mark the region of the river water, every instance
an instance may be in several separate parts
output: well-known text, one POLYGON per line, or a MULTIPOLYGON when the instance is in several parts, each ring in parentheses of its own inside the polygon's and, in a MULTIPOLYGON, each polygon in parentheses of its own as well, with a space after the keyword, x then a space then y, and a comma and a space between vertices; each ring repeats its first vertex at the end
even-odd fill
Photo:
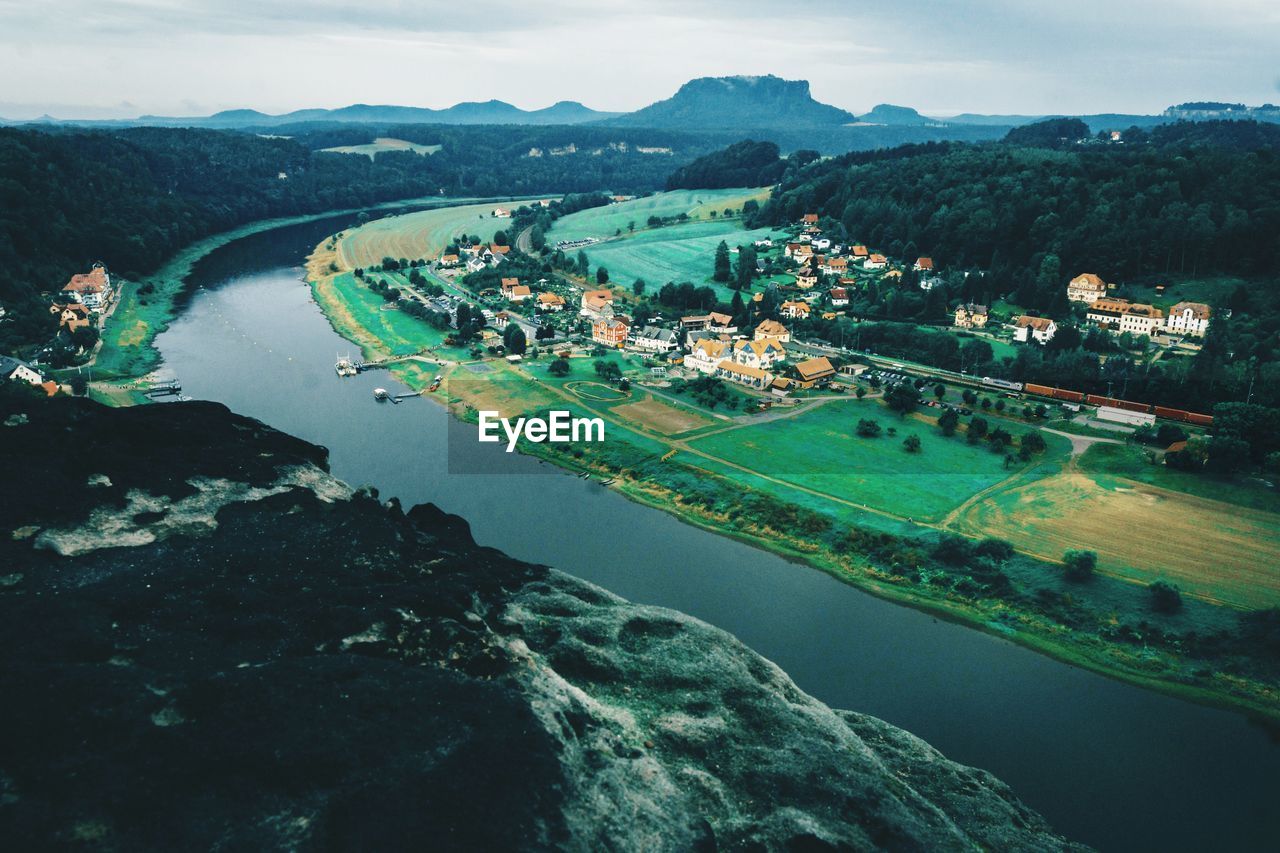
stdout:
POLYGON ((397 406, 373 401, 372 388, 407 391, 383 371, 340 381, 333 372, 334 355, 357 352, 329 327, 302 279, 301 260, 322 237, 351 223, 344 218, 279 229, 229 244, 201 262, 192 277, 193 290, 179 318, 156 340, 167 368, 180 377, 186 394, 223 404, 329 449, 333 473, 351 484, 369 484, 409 505, 429 501, 470 520, 476 540, 527 561, 553 565, 635 601, 677 608, 725 629, 785 669, 801 688, 832 706, 870 713, 924 738, 954 760, 990 770, 1068 837, 1110 850, 1280 849, 1280 745, 1275 735, 1238 714, 1203 707, 1124 684, 1054 661, 992 636, 872 597, 814 570, 704 531, 526 457, 475 442, 475 427, 461 424, 430 400, 410 399, 397 406))

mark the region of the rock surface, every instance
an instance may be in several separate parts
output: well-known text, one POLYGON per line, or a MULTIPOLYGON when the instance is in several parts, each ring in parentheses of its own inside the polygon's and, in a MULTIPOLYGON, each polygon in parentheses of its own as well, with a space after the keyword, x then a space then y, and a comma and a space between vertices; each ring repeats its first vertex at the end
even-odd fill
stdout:
POLYGON ((832 710, 800 691, 784 673, 727 634, 677 612, 630 604, 596 587, 474 544, 465 521, 428 505, 408 511, 330 478, 324 451, 211 404, 176 404, 115 411, 65 399, 0 412, 0 647, 0 834, 15 850, 82 845, 92 849, 716 849, 1061 849, 1071 847, 988 773, 953 764, 917 738, 868 716, 832 710))

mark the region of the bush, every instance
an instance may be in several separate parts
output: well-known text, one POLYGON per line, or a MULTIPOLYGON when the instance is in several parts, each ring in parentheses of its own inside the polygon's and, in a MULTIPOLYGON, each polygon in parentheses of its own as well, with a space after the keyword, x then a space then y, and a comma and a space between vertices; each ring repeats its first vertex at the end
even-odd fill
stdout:
POLYGON ((1163 580, 1158 580, 1149 585, 1148 589, 1151 597, 1152 608, 1159 612, 1166 613, 1177 612, 1182 606, 1182 596, 1178 587, 1163 580))
POLYGON ((918 436, 913 434, 907 436, 903 442, 904 449, 909 453, 918 453, 921 449, 921 441, 918 436))
POLYGON ((1064 577, 1068 580, 1074 582, 1083 582, 1089 580, 1093 576, 1097 561, 1096 552, 1080 550, 1068 550, 1063 555, 1064 577))
POLYGON ((872 438, 877 437, 881 434, 881 428, 877 421, 870 419, 860 419, 857 424, 856 429, 857 436, 872 438))

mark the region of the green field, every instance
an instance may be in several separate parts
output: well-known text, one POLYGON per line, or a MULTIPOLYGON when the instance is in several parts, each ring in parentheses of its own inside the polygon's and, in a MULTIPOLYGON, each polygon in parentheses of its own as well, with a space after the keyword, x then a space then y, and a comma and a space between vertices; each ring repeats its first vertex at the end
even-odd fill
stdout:
POLYGON ((721 298, 728 300, 733 293, 728 287, 710 282, 716 246, 723 240, 731 246, 745 245, 773 233, 770 229, 742 230, 739 220, 719 220, 690 223, 638 232, 634 235, 587 247, 585 251, 593 269, 603 265, 608 269, 611 280, 625 285, 642 278, 654 289, 668 282, 691 282, 698 285, 708 284, 714 286, 721 298))
POLYGON ((378 219, 345 233, 339 244, 342 262, 347 268, 368 267, 378 264, 386 257, 414 259, 423 258, 435 259, 450 242, 464 232, 490 241, 496 231, 510 229, 511 219, 491 217, 491 212, 500 203, 483 203, 421 211, 378 219))
POLYGON ((698 219, 709 219, 711 211, 721 212, 725 208, 740 209, 745 201, 752 198, 762 202, 768 195, 769 189, 740 188, 715 190, 678 190, 577 212, 558 219, 547 236, 550 245, 558 241, 591 238, 601 239, 614 236, 617 232, 628 233, 628 224, 634 223, 636 230, 644 229, 650 216, 675 217, 682 213, 698 219))
POLYGON ((1121 477, 1165 489, 1182 492, 1199 497, 1267 511, 1280 513, 1280 492, 1259 482, 1236 479, 1226 480, 1209 475, 1171 469, 1161 463, 1148 461, 1148 450, 1137 446, 1106 444, 1095 444, 1082 455, 1078 462, 1080 469, 1091 474, 1121 477))
MULTIPOLYGON (((692 440, 689 446, 767 478, 805 488, 834 499, 919 520, 938 520, 976 493, 1008 478, 1015 470, 1004 468, 1002 458, 983 447, 968 444, 961 436, 943 437, 932 423, 915 418, 903 419, 875 402, 844 400, 819 406, 797 416, 760 423, 692 440), (878 421, 884 429, 896 427, 898 435, 864 439, 854 434, 855 423, 864 416, 878 421), (909 434, 917 435, 923 444, 920 453, 907 453, 902 440, 909 434)), ((1063 446, 1051 440, 1049 457, 1066 456, 1063 446)))
POLYGON ((386 355, 399 356, 418 352, 427 347, 441 345, 446 333, 431 326, 427 323, 397 310, 383 310, 386 301, 362 284, 350 273, 341 273, 315 285, 317 298, 323 301, 332 322, 341 334, 361 345, 367 356, 386 355))
POLYGON ((441 149, 442 145, 422 145, 388 137, 378 137, 371 143, 359 145, 343 146, 321 149, 323 151, 332 153, 365 155, 373 159, 378 153, 396 151, 411 151, 423 155, 433 154, 441 149))

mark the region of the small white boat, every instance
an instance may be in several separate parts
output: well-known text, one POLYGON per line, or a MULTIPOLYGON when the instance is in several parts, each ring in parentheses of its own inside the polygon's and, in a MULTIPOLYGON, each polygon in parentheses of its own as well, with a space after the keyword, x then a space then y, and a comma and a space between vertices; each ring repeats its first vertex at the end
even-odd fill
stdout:
POLYGON ((377 400, 382 401, 389 399, 389 394, 387 390, 382 388, 375 388, 373 391, 373 395, 377 400))

